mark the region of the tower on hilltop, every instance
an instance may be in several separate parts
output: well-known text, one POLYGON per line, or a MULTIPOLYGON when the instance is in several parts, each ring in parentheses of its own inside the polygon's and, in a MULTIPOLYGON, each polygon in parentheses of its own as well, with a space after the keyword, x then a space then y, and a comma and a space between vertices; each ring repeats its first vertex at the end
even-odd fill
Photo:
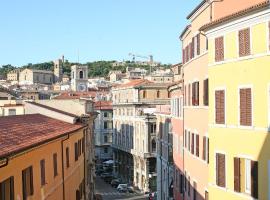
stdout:
POLYGON ((64 58, 64 54, 61 59, 58 59, 54 61, 54 80, 55 84, 57 82, 62 82, 63 74, 63 70, 64 58))

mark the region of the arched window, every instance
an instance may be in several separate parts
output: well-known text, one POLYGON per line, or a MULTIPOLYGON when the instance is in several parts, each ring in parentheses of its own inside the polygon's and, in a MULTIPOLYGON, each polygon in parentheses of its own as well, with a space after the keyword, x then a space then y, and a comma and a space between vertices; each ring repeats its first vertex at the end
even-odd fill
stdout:
POLYGON ((158 89, 157 94, 157 98, 160 98, 160 91, 158 89))
POLYGON ((83 71, 80 71, 79 74, 80 79, 83 79, 83 71))
POLYGON ((152 152, 156 152, 156 142, 154 138, 151 143, 152 147, 152 152))

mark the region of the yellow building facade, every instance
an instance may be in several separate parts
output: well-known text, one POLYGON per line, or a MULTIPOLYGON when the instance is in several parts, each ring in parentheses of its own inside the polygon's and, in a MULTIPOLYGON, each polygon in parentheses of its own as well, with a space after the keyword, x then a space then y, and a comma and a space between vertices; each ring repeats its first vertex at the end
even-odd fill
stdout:
POLYGON ((270 138, 269 136, 270 118, 270 48, 269 44, 270 34, 270 16, 269 1, 254 6, 206 25, 201 28, 208 38, 208 43, 209 47, 208 54, 209 63, 208 67, 209 73, 209 136, 210 142, 209 157, 209 200, 233 200, 256 199, 265 200, 270 199, 270 138))
POLYGON ((12 127, 8 130, 13 133, 13 137, 5 137, 1 133, 1 136, 6 141, 0 141, 1 150, 0 157, 0 199, 9 200, 74 200, 87 199, 86 195, 85 185, 88 182, 85 171, 85 126, 77 124, 71 124, 43 116, 38 114, 32 115, 2 117, 0 124, 1 124, 0 132, 5 133, 4 123, 10 122, 12 127), (25 119, 29 125, 25 125, 25 119), (17 143, 17 145, 13 147, 11 145, 17 143))

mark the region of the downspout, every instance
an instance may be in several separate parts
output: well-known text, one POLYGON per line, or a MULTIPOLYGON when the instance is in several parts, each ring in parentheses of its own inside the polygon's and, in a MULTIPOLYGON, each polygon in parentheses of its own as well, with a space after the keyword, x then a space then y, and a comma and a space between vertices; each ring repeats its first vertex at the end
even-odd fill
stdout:
POLYGON ((62 182, 63 196, 63 200, 65 200, 65 184, 64 175, 65 177, 64 172, 64 161, 63 156, 64 158, 64 152, 63 145, 64 141, 68 140, 70 137, 70 133, 68 133, 68 137, 65 139, 61 141, 61 147, 62 161, 62 180, 63 184, 62 182))
POLYGON ((83 182, 84 186, 84 200, 86 200, 86 184, 85 186, 86 178, 86 165, 85 167, 86 161, 86 149, 87 151, 86 147, 85 142, 86 144, 86 134, 85 136, 86 131, 84 129, 83 133, 84 141, 84 145, 83 143, 84 147, 83 146, 84 150, 84 184, 83 182))

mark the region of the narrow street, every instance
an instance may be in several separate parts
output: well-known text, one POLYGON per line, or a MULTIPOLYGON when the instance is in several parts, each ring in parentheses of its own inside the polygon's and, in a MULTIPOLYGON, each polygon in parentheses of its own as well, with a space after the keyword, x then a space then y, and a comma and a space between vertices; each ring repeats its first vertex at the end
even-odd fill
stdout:
POLYGON ((103 200, 148 200, 147 195, 140 194, 134 193, 120 193, 114 188, 109 184, 108 184, 101 179, 101 178, 97 176, 96 179, 96 194, 101 194, 103 198, 103 200))

